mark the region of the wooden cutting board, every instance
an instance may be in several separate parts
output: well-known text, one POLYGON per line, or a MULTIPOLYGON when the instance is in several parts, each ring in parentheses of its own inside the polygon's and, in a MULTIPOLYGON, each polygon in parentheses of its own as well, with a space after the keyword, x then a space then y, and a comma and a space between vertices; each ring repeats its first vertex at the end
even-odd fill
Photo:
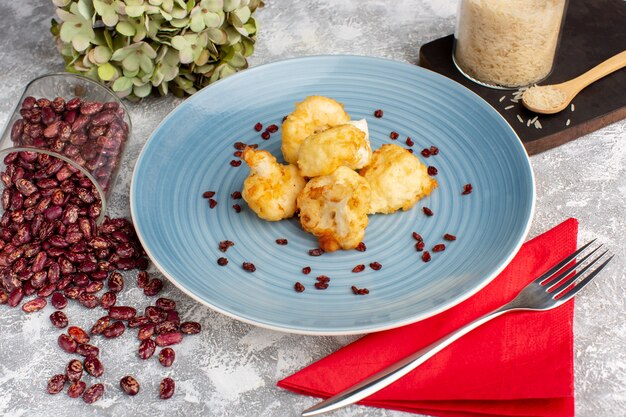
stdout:
MULTIPOLYGON (((626 67, 585 88, 574 100, 574 111, 570 108, 554 115, 539 115, 540 129, 533 124, 528 127, 528 121, 538 115, 525 109, 520 102, 516 103, 511 101, 514 90, 500 90, 483 87, 467 79, 457 70, 452 60, 453 34, 426 44, 421 47, 419 65, 439 73, 464 85, 479 95, 495 108, 510 124, 523 142, 529 155, 536 154, 570 141, 626 117, 626 67), (518 115, 522 118, 523 122, 519 120, 518 115)), ((559 83, 575 77, 615 54, 626 49, 626 0, 570 0, 565 19, 562 36, 553 72, 541 85, 559 83)))

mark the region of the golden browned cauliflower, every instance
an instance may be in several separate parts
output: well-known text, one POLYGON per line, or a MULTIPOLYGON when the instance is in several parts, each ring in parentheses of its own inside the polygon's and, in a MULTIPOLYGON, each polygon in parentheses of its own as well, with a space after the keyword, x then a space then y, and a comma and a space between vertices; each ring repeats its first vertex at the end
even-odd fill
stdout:
POLYGON ((262 150, 256 151, 248 146, 243 152, 242 157, 250 168, 250 173, 244 182, 242 196, 249 206, 260 218, 270 221, 276 221, 287 218, 292 217, 296 209, 296 198, 307 183, 294 165, 284 165, 277 163, 276 158, 266 151, 262 150))
POLYGON ((282 126, 282 142, 281 149, 286 162, 294 164, 297 162, 299 149, 302 143, 308 136, 325 130, 331 127, 347 123, 350 119, 349 115, 344 111, 343 105, 330 98, 319 96, 310 96, 301 102, 296 104, 294 112, 288 115, 282 126))
POLYGON ((367 181, 352 170, 346 167, 339 167, 331 175, 320 176, 310 180, 297 198, 297 204, 300 211, 300 221, 304 230, 318 237, 319 245, 325 252, 330 252, 340 249, 353 249, 362 241, 368 221, 367 213, 370 205, 370 187, 367 181))
POLYGON ((397 145, 391 144, 385 144, 373 153, 370 164, 361 170, 360 174, 369 182, 371 189, 371 204, 369 213, 392 213, 400 209, 408 210, 420 199, 430 194, 437 186, 436 180, 428 175, 426 166, 420 162, 418 158, 407 150, 397 145))
POLYGON ((306 138, 300 148, 298 156, 298 166, 303 176, 312 177, 330 174, 340 166, 345 166, 352 169, 361 169, 369 163, 372 153, 369 141, 369 136, 366 119, 364 119, 333 127, 319 133, 314 134, 306 138))

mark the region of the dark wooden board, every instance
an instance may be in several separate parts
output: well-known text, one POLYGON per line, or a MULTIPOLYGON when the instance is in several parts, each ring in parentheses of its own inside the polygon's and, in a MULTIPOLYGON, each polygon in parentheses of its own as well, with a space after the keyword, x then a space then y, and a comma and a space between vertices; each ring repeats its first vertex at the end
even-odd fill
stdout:
MULTIPOLYGON (((555 115, 538 115, 542 128, 528 127, 526 121, 536 116, 521 105, 510 101, 513 91, 493 89, 481 86, 467 79, 457 70, 452 61, 453 34, 426 44, 421 47, 419 65, 439 73, 464 85, 479 95, 504 116, 523 142, 529 154, 536 154, 560 145, 626 117, 626 67, 596 82, 585 89, 574 99, 575 111, 568 109, 555 115), (507 111, 503 108, 511 105, 515 106, 507 111), (523 118, 524 124, 518 120, 517 114, 523 118), (506 95, 506 99, 500 103, 501 97, 506 95), (565 126, 569 118, 570 124, 565 126)), ((626 49, 626 0, 570 0, 565 19, 561 41, 553 71, 540 85, 559 83, 578 76, 604 60, 626 49)))

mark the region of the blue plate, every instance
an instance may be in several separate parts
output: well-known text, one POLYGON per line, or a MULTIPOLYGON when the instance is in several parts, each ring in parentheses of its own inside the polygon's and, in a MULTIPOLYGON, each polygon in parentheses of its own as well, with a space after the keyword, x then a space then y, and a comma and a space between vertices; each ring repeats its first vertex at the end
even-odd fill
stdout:
POLYGON ((364 333, 401 326, 441 312, 474 294, 489 282, 506 266, 522 244, 531 222, 535 192, 533 175, 527 154, 513 130, 497 112, 471 91, 440 75, 409 64, 375 58, 351 56, 322 56, 293 59, 252 68, 219 82, 187 99, 162 121, 143 148, 134 171, 131 186, 131 214, 140 239, 152 261, 170 281, 198 301, 233 318, 264 327, 288 332, 319 335, 364 333), (317 257, 308 256, 308 250, 317 247, 316 239, 302 230, 297 219, 269 223, 258 218, 242 200, 232 200, 231 193, 240 189, 249 171, 245 163, 238 167, 231 166, 235 141, 254 143, 280 157, 280 130, 266 141, 252 127, 258 122, 278 125, 306 95, 324 95, 342 102, 353 120, 367 118, 373 149, 392 142, 404 146, 408 136, 416 143, 412 148, 422 161, 437 168, 438 190, 407 212, 371 216, 365 239, 367 251, 340 251, 317 257), (432 260, 426 264, 414 247, 413 230, 423 235, 428 250, 438 243, 446 243, 446 251, 432 254, 432 260), (322 274, 331 277, 329 289, 315 290, 315 277, 322 274), (438 146, 440 153, 427 159, 419 155, 423 147, 438 146), (202 193, 214 189, 217 206, 211 210, 202 193), (218 250, 219 242, 226 239, 236 242, 225 254, 218 250), (255 263, 257 272, 251 273, 242 270, 242 261, 255 263), (369 289, 369 295, 353 295, 351 285, 369 289), (460 194, 465 183, 471 183, 474 191, 468 195, 460 194), (449 243, 441 238, 446 232, 457 236, 457 240, 449 243), (296 294, 293 283, 300 281, 307 290, 296 294), (230 260, 227 266, 218 266, 216 260, 223 255, 230 260), (362 273, 351 272, 358 263, 368 266, 362 273), (435 214, 428 218, 421 209, 427 205, 435 214), (367 264, 381 262, 382 270, 374 271, 367 264), (372 116, 376 108, 385 111, 382 119, 372 116), (286 247, 275 244, 277 238, 289 239, 286 247), (392 130, 401 134, 395 142, 388 137, 392 130), (305 265, 313 268, 310 276, 300 272, 305 265), (235 203, 243 207, 239 214, 232 207, 235 203))

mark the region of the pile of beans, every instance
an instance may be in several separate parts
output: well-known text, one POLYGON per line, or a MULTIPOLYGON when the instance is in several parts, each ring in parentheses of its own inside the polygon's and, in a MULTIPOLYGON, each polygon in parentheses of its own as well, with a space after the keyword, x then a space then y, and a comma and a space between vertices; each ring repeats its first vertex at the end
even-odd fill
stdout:
MULTIPOLYGON (((137 357, 148 360, 162 346, 157 358, 164 367, 172 366, 176 355, 171 346, 181 342, 184 335, 200 333, 201 325, 195 322, 181 322, 174 300, 160 298, 140 316, 132 306, 117 306, 117 294, 124 289, 124 277, 119 271, 138 269, 137 284, 146 297, 155 297, 163 289, 163 282, 157 278, 151 278, 146 271, 149 262, 132 225, 127 219, 106 217, 100 226, 95 222, 101 215, 102 206, 99 193, 90 179, 74 166, 60 159, 34 150, 8 153, 4 158, 5 167, 0 176, 4 188, 1 195, 3 213, 0 219, 0 303, 13 307, 21 306, 23 311, 29 313, 41 310, 49 303, 57 310, 49 316, 52 325, 68 332, 58 335, 58 346, 69 354, 78 355, 83 359, 71 359, 63 372, 49 379, 47 389, 50 394, 57 394, 67 387, 67 395, 92 404, 103 396, 104 384, 97 383, 88 388, 82 379, 83 371, 97 379, 105 374, 105 368, 100 358, 100 348, 93 344, 93 337, 115 338, 122 335, 127 328, 137 328, 139 342, 137 357), (62 310, 68 305, 68 299, 72 299, 89 309, 101 308, 106 312, 88 332, 77 326, 69 326, 70 320, 62 310)), ((12 126, 12 139, 16 145, 28 145, 51 150, 63 154, 89 171, 106 190, 116 169, 128 132, 128 125, 123 121, 124 111, 115 103, 83 102, 78 98, 66 102, 60 98, 51 100, 28 97, 22 104, 21 116, 12 126)), ((129 374, 120 380, 120 389, 129 395, 138 394, 140 384, 129 374)), ((159 398, 168 399, 174 394, 175 384, 171 378, 164 378, 159 385, 159 398)))

